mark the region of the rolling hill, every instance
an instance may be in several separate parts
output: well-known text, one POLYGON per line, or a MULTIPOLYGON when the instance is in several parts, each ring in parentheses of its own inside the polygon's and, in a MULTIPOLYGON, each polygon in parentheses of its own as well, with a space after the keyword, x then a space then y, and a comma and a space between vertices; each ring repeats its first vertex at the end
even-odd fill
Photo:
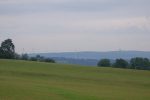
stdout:
POLYGON ((88 66, 96 66, 99 60, 105 58, 111 59, 112 63, 115 59, 120 58, 122 58, 128 60, 129 60, 134 57, 142 57, 146 58, 145 57, 150 59, 150 52, 142 51, 110 51, 108 52, 70 52, 54 53, 37 53, 29 54, 29 56, 33 56, 40 55, 46 57, 55 59, 58 63, 73 64, 83 65, 88 66))
POLYGON ((148 51, 110 51, 106 52, 70 52, 54 53, 34 53, 29 55, 32 56, 36 56, 38 54, 45 57, 60 57, 67 58, 82 59, 94 59, 98 60, 103 58, 114 59, 121 58, 126 59, 130 59, 134 57, 142 57, 146 58, 145 57, 150 59, 150 52, 148 51))
POLYGON ((124 69, 107 68, 89 67, 80 66, 74 65, 56 64, 37 62, 33 62, 14 60, 0 60, 0 100, 149 100, 150 98, 150 71, 144 71, 124 69))

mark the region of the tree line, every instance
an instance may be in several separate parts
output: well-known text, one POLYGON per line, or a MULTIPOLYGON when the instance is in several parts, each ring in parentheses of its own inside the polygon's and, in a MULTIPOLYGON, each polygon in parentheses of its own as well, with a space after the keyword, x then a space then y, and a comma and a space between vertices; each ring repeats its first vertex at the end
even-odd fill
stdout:
POLYGON ((20 58, 18 59, 24 60, 35 61, 44 62, 48 62, 55 63, 55 60, 54 60, 50 58, 46 58, 42 56, 38 55, 37 55, 34 57, 29 57, 28 54, 22 54, 20 58))
POLYGON ((131 58, 130 61, 128 61, 124 59, 120 58, 121 59, 117 59, 113 62, 110 61, 110 59, 101 59, 98 63, 97 65, 100 67, 102 66, 103 67, 107 67, 122 68, 133 69, 146 70, 150 70, 150 60, 148 58, 136 57, 135 58, 131 58))
POLYGON ((0 59, 10 59, 25 60, 33 61, 48 62, 55 63, 55 60, 54 60, 50 58, 46 58, 39 55, 38 55, 35 57, 29 57, 28 54, 24 54, 20 55, 15 52, 15 46, 12 41, 11 39, 7 39, 5 40, 1 43, 0 50, 0 59))
MULTIPOLYGON (((131 59, 129 60, 131 61, 127 61, 121 58, 120 59, 116 59, 114 62, 111 62, 110 59, 101 59, 98 63, 97 65, 99 66, 106 67, 123 68, 134 69, 149 70, 150 70, 150 60, 148 58, 136 57, 131 59)), ((7 39, 5 40, 1 43, 0 50, 0 59, 11 59, 26 60, 33 61, 48 62, 55 63, 55 60, 54 60, 50 58, 46 58, 42 56, 38 55, 34 57, 29 57, 28 54, 24 54, 20 55, 15 52, 15 46, 12 41, 11 39, 7 39)))

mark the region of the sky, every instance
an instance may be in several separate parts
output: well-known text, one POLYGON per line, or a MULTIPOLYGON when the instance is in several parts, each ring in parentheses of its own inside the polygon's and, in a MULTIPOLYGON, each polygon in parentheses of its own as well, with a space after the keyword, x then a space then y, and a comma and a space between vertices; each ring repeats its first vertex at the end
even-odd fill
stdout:
POLYGON ((8 38, 11 38, 16 48, 16 52, 21 53, 56 52, 67 52, 90 51, 106 51, 127 50, 150 51, 150 6, 150 0, 0 0, 0 42, 1 42, 8 38))

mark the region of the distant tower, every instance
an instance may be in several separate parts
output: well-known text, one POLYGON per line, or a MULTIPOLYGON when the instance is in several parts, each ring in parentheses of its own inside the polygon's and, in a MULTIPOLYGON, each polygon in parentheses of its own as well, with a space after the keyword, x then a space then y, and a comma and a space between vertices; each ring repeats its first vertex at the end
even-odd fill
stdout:
POLYGON ((24 47, 22 50, 22 54, 25 54, 24 47))
POLYGON ((121 52, 122 52, 122 49, 120 47, 118 51, 121 52))

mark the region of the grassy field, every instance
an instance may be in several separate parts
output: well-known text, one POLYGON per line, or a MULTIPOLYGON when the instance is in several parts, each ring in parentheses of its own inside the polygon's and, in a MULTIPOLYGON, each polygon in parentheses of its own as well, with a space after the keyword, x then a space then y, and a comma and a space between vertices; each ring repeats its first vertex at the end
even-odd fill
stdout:
POLYGON ((53 64, 37 62, 16 61, 14 60, 0 60, 0 100, 150 100, 150 71, 142 71, 125 69, 105 68, 89 67, 85 67, 73 65, 53 64))

